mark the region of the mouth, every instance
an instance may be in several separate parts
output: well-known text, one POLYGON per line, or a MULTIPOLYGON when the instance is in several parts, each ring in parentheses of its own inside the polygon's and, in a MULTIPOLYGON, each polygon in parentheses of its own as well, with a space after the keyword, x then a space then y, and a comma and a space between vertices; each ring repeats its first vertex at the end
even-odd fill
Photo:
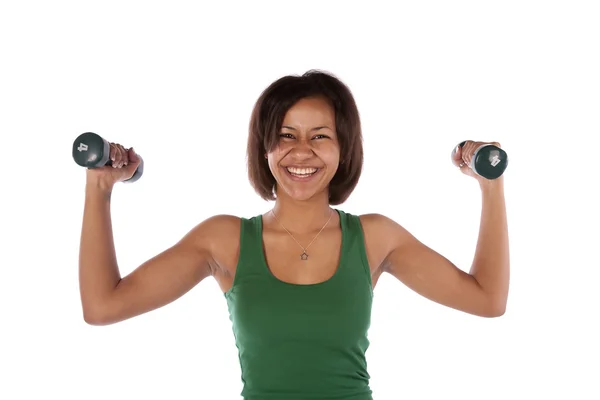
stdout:
POLYGON ((309 180, 315 176, 322 168, 308 167, 301 167, 303 168, 295 167, 282 167, 292 179, 298 181, 305 181, 309 180))

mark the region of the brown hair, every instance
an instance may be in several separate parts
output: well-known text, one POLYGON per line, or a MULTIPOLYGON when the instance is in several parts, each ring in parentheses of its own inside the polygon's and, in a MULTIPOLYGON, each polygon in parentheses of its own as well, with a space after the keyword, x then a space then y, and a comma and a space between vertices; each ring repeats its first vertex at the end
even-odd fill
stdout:
POLYGON ((251 115, 247 148, 247 164, 249 180, 256 192, 265 200, 274 200, 276 181, 270 170, 265 154, 273 150, 278 143, 280 131, 285 114, 297 101, 307 97, 322 96, 328 99, 334 107, 338 140, 340 145, 340 165, 329 186, 329 204, 334 205, 342 204, 348 198, 355 188, 361 175, 363 163, 362 131, 359 113, 353 95, 347 86, 332 74, 316 70, 310 70, 302 75, 289 75, 276 80, 262 92, 255 105, 251 115))

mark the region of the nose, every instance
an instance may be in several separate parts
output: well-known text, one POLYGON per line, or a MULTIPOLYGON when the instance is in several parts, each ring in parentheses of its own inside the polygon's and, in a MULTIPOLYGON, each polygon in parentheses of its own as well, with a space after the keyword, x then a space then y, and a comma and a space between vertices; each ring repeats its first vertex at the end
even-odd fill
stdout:
POLYGON ((308 158, 313 156, 314 154, 310 140, 305 138, 300 138, 295 144, 291 152, 293 156, 300 158, 308 158))

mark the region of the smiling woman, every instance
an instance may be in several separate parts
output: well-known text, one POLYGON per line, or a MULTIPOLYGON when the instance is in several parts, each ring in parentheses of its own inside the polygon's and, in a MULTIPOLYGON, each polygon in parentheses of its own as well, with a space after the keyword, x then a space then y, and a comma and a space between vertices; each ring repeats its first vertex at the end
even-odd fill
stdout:
POLYGON ((117 265, 110 221, 110 194, 115 183, 127 179, 135 172, 136 154, 111 143, 113 166, 87 170, 86 198, 80 252, 80 288, 85 321, 98 326, 113 323, 157 309, 179 298, 210 275, 218 282, 227 302, 242 371, 243 395, 246 400, 329 399, 372 400, 366 357, 374 287, 382 273, 387 272, 418 293, 442 305, 479 316, 492 317, 503 315, 507 301, 509 274, 508 239, 502 176, 492 181, 474 173, 467 164, 483 143, 468 141, 452 156, 462 172, 479 181, 483 201, 480 234, 471 271, 467 273, 416 239, 399 224, 380 214, 355 215, 331 207, 345 202, 358 184, 363 164, 362 132, 358 110, 350 90, 334 75, 312 70, 300 76, 286 76, 272 83, 260 96, 251 115, 247 149, 249 179, 259 196, 275 203, 272 209, 250 218, 219 214, 200 223, 178 243, 149 260, 122 279, 117 265))

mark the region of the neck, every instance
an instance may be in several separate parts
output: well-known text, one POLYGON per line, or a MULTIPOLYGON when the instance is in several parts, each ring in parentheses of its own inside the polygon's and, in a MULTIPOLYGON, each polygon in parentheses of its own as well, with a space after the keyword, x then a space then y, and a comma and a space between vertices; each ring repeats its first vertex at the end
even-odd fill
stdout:
POLYGON ((330 217, 333 211, 329 204, 327 196, 315 198, 305 201, 298 201, 285 196, 281 197, 278 196, 273 210, 278 221, 287 229, 293 233, 304 233, 311 232, 315 230, 320 230, 330 217))

